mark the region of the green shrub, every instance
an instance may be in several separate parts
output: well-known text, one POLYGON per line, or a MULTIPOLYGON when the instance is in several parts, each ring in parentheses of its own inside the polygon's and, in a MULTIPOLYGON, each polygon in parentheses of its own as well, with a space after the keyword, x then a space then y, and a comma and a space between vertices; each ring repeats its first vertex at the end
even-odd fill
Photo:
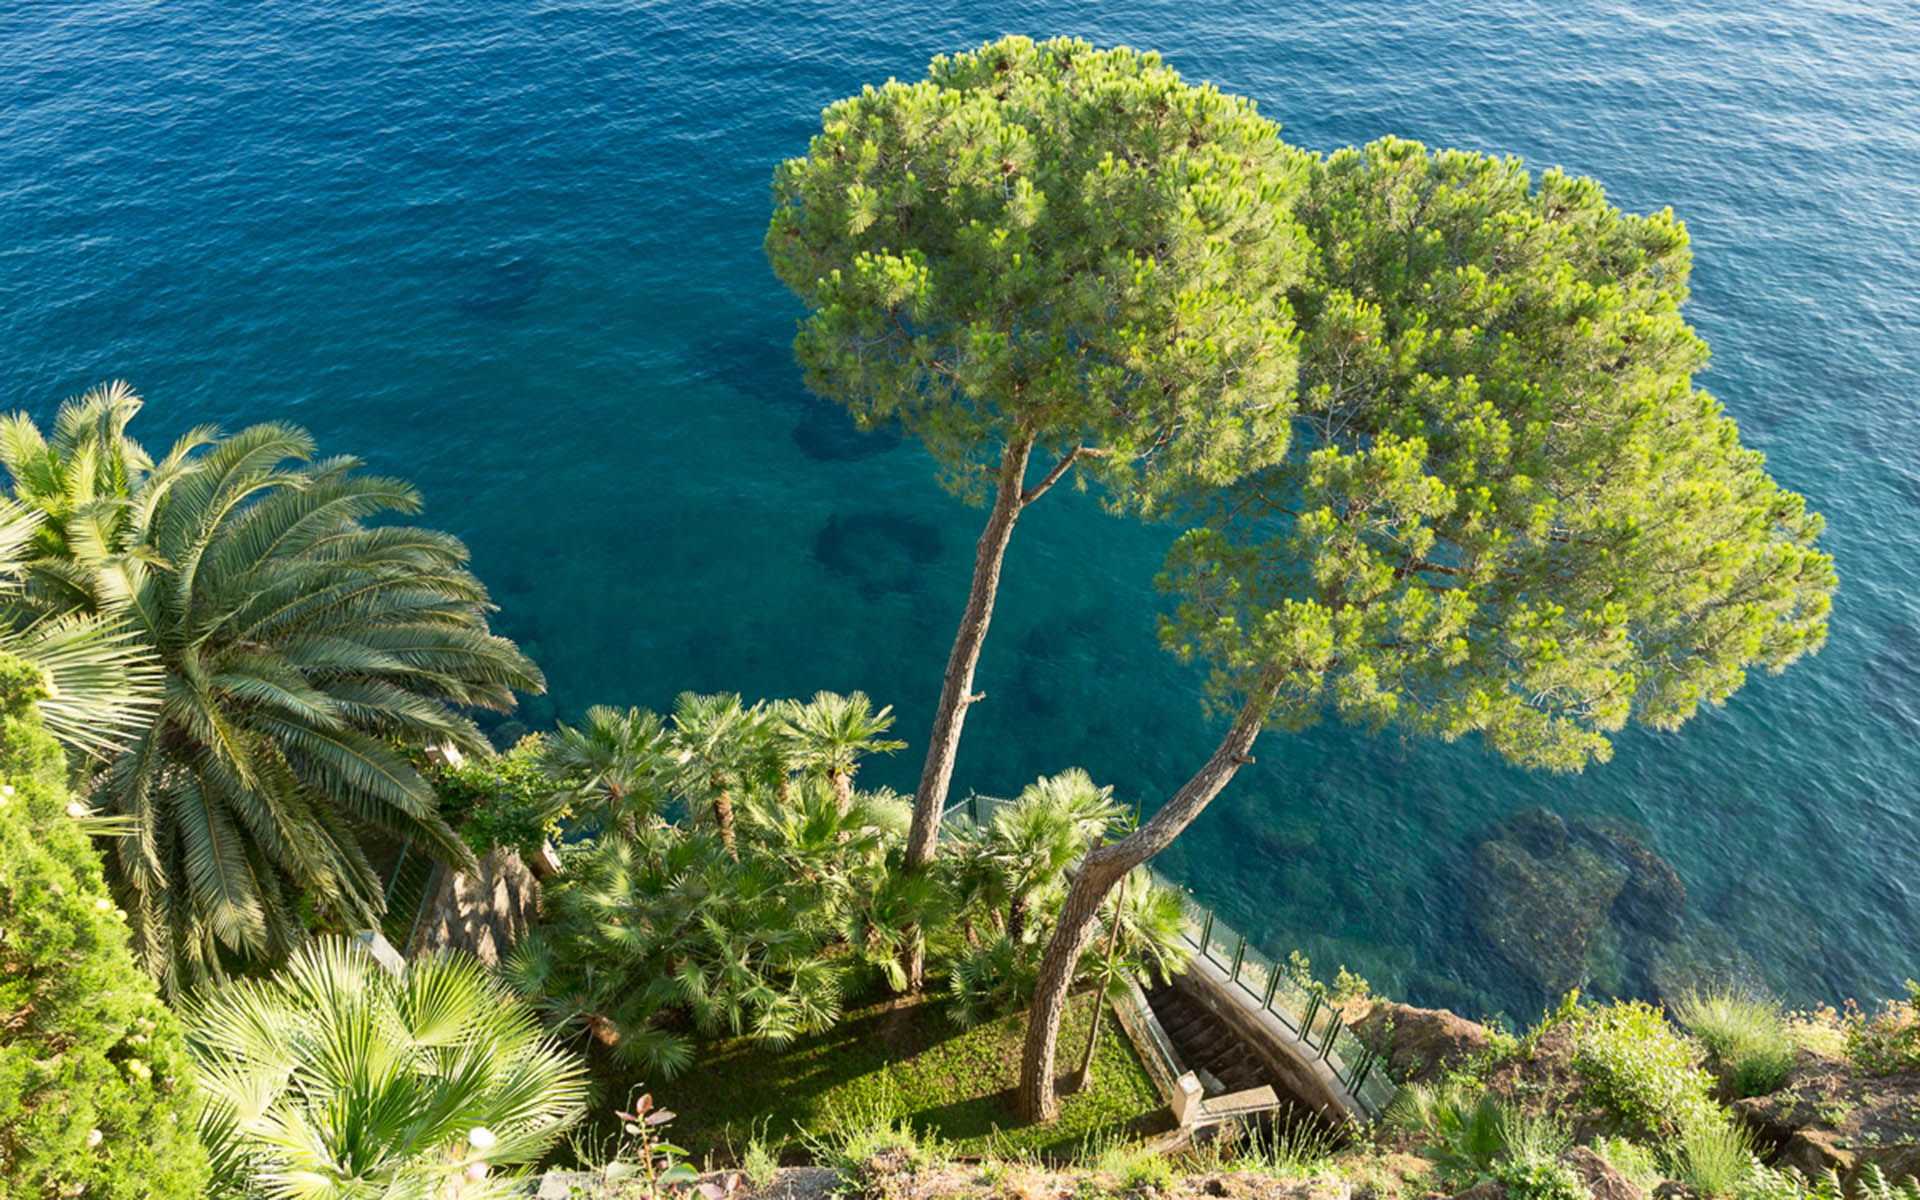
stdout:
POLYGON ((1756 1164, 1752 1142, 1743 1129, 1729 1121, 1713 1122, 1701 1121, 1687 1128, 1682 1134, 1673 1166, 1675 1175, 1694 1195, 1706 1197, 1730 1197, 1736 1195, 1749 1179, 1756 1164))
POLYGON ((1591 1148, 1642 1191, 1646 1195, 1651 1195, 1659 1183, 1665 1180, 1666 1175, 1655 1152, 1650 1148, 1622 1137, 1602 1137, 1594 1141, 1591 1148))
POLYGON ((1569 1165, 1558 1160, 1528 1156, 1505 1159, 1495 1164, 1488 1176, 1504 1185, 1508 1200, 1589 1200, 1588 1189, 1578 1173, 1569 1165))
POLYGON ((1412 1084, 1401 1091, 1389 1113, 1389 1121, 1396 1127, 1424 1139, 1421 1154, 1433 1162, 1443 1179, 1462 1188, 1486 1176, 1498 1160, 1508 1153, 1508 1134, 1514 1127, 1514 1112, 1490 1093, 1466 1080, 1450 1079, 1438 1084, 1412 1084))
POLYGON ((1794 1046, 1783 1010, 1776 1001, 1732 989, 1696 990, 1689 991, 1674 1005, 1675 1016, 1698 1040, 1727 1073, 1735 1098, 1760 1095, 1774 1091, 1784 1083, 1793 1064, 1794 1046))
POLYGON ((0 984, 0 1197, 56 1196, 185 1198, 203 1195, 208 1177, 207 1158, 194 1130, 190 1066, 176 1026, 128 951, 128 929, 108 893, 96 851, 70 815, 62 751, 32 713, 33 689, 11 686, 0 699, 0 984))
POLYGON ((1573 1065, 1585 1080, 1588 1097, 1624 1126, 1673 1135, 1701 1124, 1723 1123, 1725 1119, 1712 1101, 1713 1077, 1695 1065, 1692 1047, 1666 1020, 1658 1008, 1636 1001, 1582 1009, 1573 1015, 1573 1065))
POLYGON ((583 1063, 545 1040, 533 1015, 472 957, 458 953, 418 959, 391 975, 354 939, 324 938, 310 941, 270 978, 239 980, 197 998, 188 1015, 188 1035, 209 1113, 204 1131, 233 1195, 439 1197, 463 1177, 463 1195, 493 1195, 512 1174, 539 1160, 581 1114, 588 1090, 583 1063))
POLYGON ((509 847, 526 855, 558 832, 558 823, 569 811, 542 763, 548 740, 540 734, 529 734, 508 751, 491 759, 468 759, 457 767, 429 767, 429 775, 443 815, 479 857, 498 847, 509 847))
POLYGON ((1920 1069, 1920 982, 1908 979, 1906 1000, 1886 1001, 1871 1015, 1850 1007, 1844 1024, 1847 1056, 1857 1067, 1871 1074, 1889 1074, 1920 1069))

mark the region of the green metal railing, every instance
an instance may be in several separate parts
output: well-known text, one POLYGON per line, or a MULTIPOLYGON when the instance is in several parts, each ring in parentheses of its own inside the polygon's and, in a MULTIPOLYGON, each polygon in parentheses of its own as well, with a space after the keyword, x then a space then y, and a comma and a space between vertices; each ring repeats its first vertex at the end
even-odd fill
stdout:
MULTIPOLYGON (((1237 998, 1247 1007, 1270 1014, 1303 1043, 1308 1052, 1325 1064, 1370 1117, 1377 1117, 1395 1097, 1397 1088, 1380 1065, 1378 1056, 1361 1044, 1326 998, 1322 986, 1304 987, 1279 963, 1173 881, 1154 870, 1154 883, 1180 893, 1187 918, 1183 937, 1196 952, 1222 970, 1237 998)), ((976 825, 992 818, 993 812, 1012 801, 972 794, 947 809, 945 820, 963 815, 976 825)))

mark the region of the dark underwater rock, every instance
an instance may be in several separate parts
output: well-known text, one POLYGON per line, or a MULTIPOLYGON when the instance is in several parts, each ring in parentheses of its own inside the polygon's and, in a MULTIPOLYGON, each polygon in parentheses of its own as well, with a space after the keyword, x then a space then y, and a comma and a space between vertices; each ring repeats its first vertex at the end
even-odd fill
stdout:
POLYGON ((1589 977, 1588 951, 1631 872, 1582 844, 1567 842, 1557 853, 1535 854, 1521 840, 1501 837, 1483 841, 1474 853, 1468 888, 1469 919, 1476 932, 1549 997, 1583 985, 1589 977))
POLYGON ((466 314, 499 318, 519 315, 536 296, 552 267, 542 256, 524 252, 479 257, 465 266, 469 282, 458 303, 460 311, 466 314))
POLYGON ((944 547, 938 529, 929 523, 892 513, 846 515, 837 513, 830 516, 815 539, 814 558, 832 574, 851 582, 867 597, 915 592, 922 586, 926 567, 939 559, 944 547))
POLYGON ((903 438, 897 430, 884 427, 864 432, 846 411, 838 405, 809 396, 805 413, 792 432, 792 440, 808 457, 818 461, 847 461, 861 459, 889 451, 898 446, 903 438))

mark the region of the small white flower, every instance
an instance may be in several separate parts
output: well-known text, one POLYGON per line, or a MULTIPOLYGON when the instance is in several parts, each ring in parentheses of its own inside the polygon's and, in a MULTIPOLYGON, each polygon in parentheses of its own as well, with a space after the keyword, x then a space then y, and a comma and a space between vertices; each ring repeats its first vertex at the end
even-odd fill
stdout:
POLYGON ((15 790, 13 786, 9 784, 0 784, 0 797, 12 798, 15 794, 15 790))
POLYGON ((111 910, 113 906, 110 900, 104 897, 97 897, 94 904, 97 910, 103 911, 107 911, 111 910))
POLYGON ((90 1130, 86 1142, 88 1148, 91 1149, 99 1147, 104 1139, 103 1133, 98 1127, 90 1130))
POLYGON ((488 1165, 484 1162, 475 1162, 468 1165, 465 1170, 465 1176, 468 1181, 477 1183, 482 1181, 488 1176, 488 1165))
POLYGON ((492 1149, 497 1143, 497 1137, 492 1131, 483 1126, 476 1126, 468 1133, 468 1143, 474 1150, 484 1153, 492 1149))
POLYGON ((66 813, 69 817, 77 820, 87 818, 92 815, 92 809, 77 801, 70 801, 66 806, 66 813))

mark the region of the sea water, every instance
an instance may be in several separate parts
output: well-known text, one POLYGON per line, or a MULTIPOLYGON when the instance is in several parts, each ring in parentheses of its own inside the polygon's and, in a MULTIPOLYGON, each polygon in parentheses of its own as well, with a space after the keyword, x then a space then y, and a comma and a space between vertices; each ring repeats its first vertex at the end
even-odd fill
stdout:
MULTIPOLYGON (((1396 2, 818 3, 795 0, 315 0, 13 1, 0 10, 0 402, 46 417, 64 395, 124 376, 150 403, 136 430, 157 446, 194 423, 288 419, 426 491, 425 521, 465 537, 501 608, 496 622, 544 665, 551 687, 519 715, 536 728, 600 702, 666 707, 683 688, 785 697, 859 688, 896 708, 909 751, 865 767, 862 782, 911 790, 982 517, 939 491, 929 459, 909 442, 857 432, 802 389, 787 349, 797 312, 760 251, 773 164, 803 150, 824 105, 868 82, 920 76, 929 57, 1012 31, 1155 48, 1188 77, 1253 97, 1296 143, 1323 150, 1393 134, 1591 173, 1628 210, 1676 209, 1697 252, 1690 316, 1715 349, 1707 377, 1778 478, 1824 512, 1842 583, 1828 648, 1672 734, 1627 733, 1614 760, 1570 778, 1508 770, 1472 742, 1443 746, 1334 728, 1264 739, 1251 766, 1160 862, 1259 943, 1353 966, 1386 990, 1488 1010, 1535 1004, 1467 918, 1474 846, 1492 824, 1527 806, 1625 822, 1680 872, 1690 921, 1735 940, 1769 984, 1798 1002, 1884 995, 1920 968, 1920 598, 1920 8, 1906 2, 1396 2)), ((955 792, 1009 793, 1039 774, 1078 764, 1149 810, 1202 761, 1221 730, 1201 712, 1198 677, 1156 648, 1153 576, 1171 530, 1118 520, 1064 489, 1021 519, 958 766, 955 792)))

